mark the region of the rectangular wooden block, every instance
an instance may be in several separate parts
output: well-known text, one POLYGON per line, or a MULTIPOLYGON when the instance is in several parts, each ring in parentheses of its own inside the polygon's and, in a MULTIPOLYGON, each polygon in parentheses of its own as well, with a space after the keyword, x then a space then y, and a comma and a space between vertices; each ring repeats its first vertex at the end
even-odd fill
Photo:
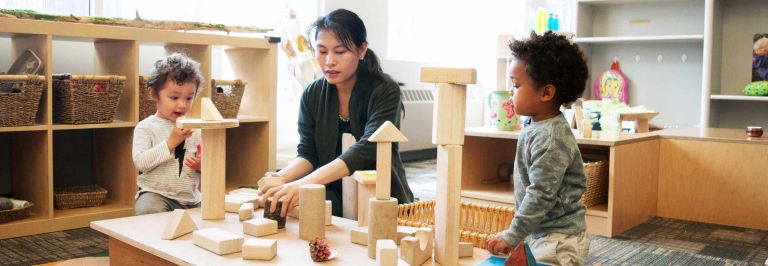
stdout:
POLYGON ((242 253, 243 259, 264 260, 271 260, 275 257, 277 249, 277 240, 273 239, 251 238, 243 244, 242 249, 242 253))
POLYGON ((376 254, 377 265, 382 266, 396 266, 398 261, 397 252, 397 247, 394 241, 390 239, 383 239, 381 240, 377 240, 376 247, 377 245, 377 256, 376 254))
POLYGON ((253 216, 254 203, 245 203, 240 206, 239 212, 238 210, 239 220, 242 221, 247 220, 252 218, 253 216))
POLYGON ((343 207, 343 217, 347 219, 353 220, 357 220, 357 209, 358 211, 357 198, 358 193, 357 190, 357 183, 352 176, 347 176, 342 179, 343 207))
POLYGON ((437 167, 435 219, 435 258, 442 265, 457 265, 459 256, 459 243, 460 199, 462 163, 462 146, 458 145, 438 145, 437 152, 437 167))
POLYGON ((473 84, 477 83, 477 74, 475 69, 461 68, 445 68, 423 67, 421 69, 420 78, 421 82, 440 83, 462 84, 464 85, 469 84, 473 84))
POLYGON ((197 230, 193 233, 193 243, 218 255, 224 255, 241 251, 244 240, 242 236, 217 228, 209 228, 197 230))
POLYGON ((202 143, 205 147, 205 151, 202 155, 201 166, 201 185, 202 199, 201 203, 202 217, 205 220, 215 220, 224 219, 225 207, 225 181, 226 133, 226 129, 208 129, 202 130, 202 143))
POLYGON ((469 242, 459 242, 459 257, 473 257, 474 247, 473 243, 469 242))
MULTIPOLYGON (((351 229, 350 235, 351 237, 351 242, 354 243, 367 246, 368 232, 368 227, 359 227, 351 229)), ((397 231, 396 235, 395 243, 400 243, 403 238, 410 236, 414 236, 419 229, 414 227, 404 226, 397 226, 397 231)))
POLYGON ((357 190, 358 196, 357 202, 358 208, 358 219, 357 219, 359 227, 368 226, 368 202, 371 197, 375 197, 375 175, 372 183, 359 182, 359 179, 357 184, 358 188, 357 190))
POLYGON ((442 83, 438 83, 435 98, 435 102, 433 112, 433 119, 432 142, 438 145, 464 145, 464 134, 466 107, 466 85, 459 85, 442 83))
POLYGON ((367 246, 368 238, 368 231, 367 227, 359 227, 351 229, 350 234, 350 239, 352 243, 358 244, 362 245, 367 246))
POLYGON ((243 233, 250 235, 259 237, 262 236, 274 234, 278 232, 278 225, 277 221, 271 219, 263 218, 254 218, 256 219, 247 220, 243 222, 243 233))
POLYGON ((254 203, 258 202, 259 198, 260 197, 252 195, 244 194, 226 194, 225 197, 225 212, 238 213, 242 204, 247 203, 254 203))

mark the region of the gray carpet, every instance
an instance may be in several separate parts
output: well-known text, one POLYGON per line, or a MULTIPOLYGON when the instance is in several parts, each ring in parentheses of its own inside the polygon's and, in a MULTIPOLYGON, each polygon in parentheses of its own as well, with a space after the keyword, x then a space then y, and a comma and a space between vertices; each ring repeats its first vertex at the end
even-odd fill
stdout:
MULTIPOLYGON (((768 231, 748 229, 661 218, 656 218, 627 231, 623 235, 612 238, 593 236, 587 261, 587 265, 763 265, 768 257, 768 231)), ((0 240, 0 265, 28 265, 59 261, 80 257, 99 256, 107 255, 108 244, 106 236, 89 228, 77 229, 17 238, 0 240)), ((435 199, 435 159, 405 163, 406 173, 415 196, 422 200, 435 199)))

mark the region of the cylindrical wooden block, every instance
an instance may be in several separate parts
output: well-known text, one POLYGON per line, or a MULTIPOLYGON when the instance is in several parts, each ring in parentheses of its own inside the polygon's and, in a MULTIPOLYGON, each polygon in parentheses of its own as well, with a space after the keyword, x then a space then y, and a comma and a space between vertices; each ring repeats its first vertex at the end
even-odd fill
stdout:
POLYGON ((301 206, 301 212, 299 222, 300 239, 311 241, 319 237, 325 238, 325 186, 317 184, 307 184, 300 187, 300 195, 299 206, 301 206))
POLYGON ((386 200, 379 200, 372 196, 369 200, 368 217, 369 224, 368 229, 368 256, 374 260, 376 257, 376 241, 382 239, 388 239, 397 240, 397 198, 390 198, 386 200))
POLYGON ((202 203, 201 201, 202 217, 205 220, 215 220, 224 219, 225 211, 225 181, 226 129, 202 129, 202 144, 205 148, 205 152, 202 154, 201 167, 201 181, 202 203))
POLYGON ((380 200, 387 200, 390 198, 391 182, 391 171, 392 143, 388 142, 378 142, 377 146, 376 172, 377 174, 375 191, 376 189, 376 198, 380 200))

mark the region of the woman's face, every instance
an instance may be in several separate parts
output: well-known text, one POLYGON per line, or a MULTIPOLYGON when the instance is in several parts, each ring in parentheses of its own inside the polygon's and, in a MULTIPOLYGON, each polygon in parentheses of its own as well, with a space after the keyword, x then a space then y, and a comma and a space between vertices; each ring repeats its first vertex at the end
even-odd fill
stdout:
POLYGON ((368 45, 364 43, 354 51, 348 50, 332 31, 323 30, 317 33, 317 44, 315 57, 322 70, 327 81, 339 87, 352 89, 356 80, 356 73, 359 65, 359 61, 364 58, 365 53, 368 45))

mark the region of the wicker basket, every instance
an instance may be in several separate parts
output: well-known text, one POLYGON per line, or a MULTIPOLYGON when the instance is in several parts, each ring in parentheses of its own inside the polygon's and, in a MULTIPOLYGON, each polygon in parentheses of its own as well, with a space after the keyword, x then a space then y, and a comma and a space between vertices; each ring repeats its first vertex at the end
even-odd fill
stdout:
POLYGON ((34 124, 43 91, 46 85, 45 76, 35 75, 0 75, 0 106, 2 106, 2 112, 0 112, 0 127, 23 126, 28 126, 34 124), (13 92, 5 92, 7 91, 15 91, 13 92))
POLYGON ((55 75, 53 82, 53 120, 57 123, 74 124, 97 123, 109 123, 113 121, 120 96, 123 90, 126 78, 123 76, 95 76, 55 75))
POLYGON ((581 199, 582 203, 587 207, 606 203, 608 199, 608 175, 607 162, 602 160, 600 161, 584 163, 584 171, 586 178, 587 187, 581 199))
POLYGON ((156 102, 149 96, 147 91, 148 85, 148 78, 144 76, 139 76, 139 98, 140 102, 139 109, 139 121, 140 121, 153 114, 156 112, 156 102))
POLYGON ((90 186, 67 187, 63 188, 55 188, 54 194, 55 206, 59 209, 68 209, 84 207, 93 207, 101 205, 104 201, 108 192, 108 191, 96 185, 92 185, 90 186))
POLYGON ((29 205, 23 208, 17 209, 6 210, 0 211, 0 223, 2 223, 16 220, 24 218, 28 216, 31 212, 32 208, 35 204, 31 203, 29 205))
POLYGON ((214 104, 220 113, 224 118, 237 118, 246 83, 238 79, 234 80, 218 80, 214 79, 210 82, 212 83, 211 99, 214 104))
MULTIPOLYGON (((505 207, 486 205, 474 203, 461 202, 460 217, 460 241, 465 242, 471 242, 476 248, 485 248, 485 242, 495 236, 495 234, 508 228, 514 216, 514 209, 505 207)), ((398 205, 398 225, 418 227, 434 227, 435 200, 405 204, 398 205)))

